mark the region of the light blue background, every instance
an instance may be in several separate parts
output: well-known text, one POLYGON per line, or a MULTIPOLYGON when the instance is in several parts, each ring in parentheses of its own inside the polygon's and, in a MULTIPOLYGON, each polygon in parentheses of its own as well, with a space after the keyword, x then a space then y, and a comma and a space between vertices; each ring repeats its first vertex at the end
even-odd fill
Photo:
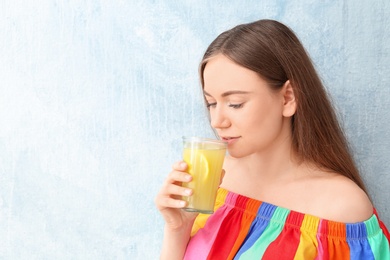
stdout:
POLYGON ((181 135, 212 136, 202 103, 197 72, 197 66, 206 47, 219 33, 237 24, 264 18, 277 19, 287 24, 297 33, 310 53, 335 102, 374 202, 386 224, 390 226, 390 111, 390 0, 360 1, 350 0, 240 1, 151 1, 76 1, 37 1, 2 0, 0 6, 0 259, 158 259, 161 241, 163 222, 154 205, 153 200, 173 162, 180 159, 181 135))

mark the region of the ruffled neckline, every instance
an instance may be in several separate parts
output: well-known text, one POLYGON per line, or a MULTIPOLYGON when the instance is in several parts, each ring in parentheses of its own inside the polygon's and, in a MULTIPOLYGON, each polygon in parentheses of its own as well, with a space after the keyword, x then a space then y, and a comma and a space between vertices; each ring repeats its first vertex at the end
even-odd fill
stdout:
POLYGON ((375 209, 371 217, 366 221, 351 223, 338 222, 299 212, 258 200, 233 192, 223 188, 218 189, 217 204, 221 205, 224 204, 237 210, 243 211, 247 214, 253 215, 262 221, 266 221, 276 224, 282 224, 294 228, 298 228, 302 231, 329 236, 352 239, 359 239, 373 236, 381 231, 378 218, 375 209))

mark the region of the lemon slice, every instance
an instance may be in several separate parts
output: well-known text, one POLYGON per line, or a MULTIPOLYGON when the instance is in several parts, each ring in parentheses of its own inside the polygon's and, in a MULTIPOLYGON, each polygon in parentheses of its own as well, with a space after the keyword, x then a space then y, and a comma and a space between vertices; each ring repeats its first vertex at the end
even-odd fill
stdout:
POLYGON ((209 177, 209 164, 206 156, 201 152, 199 152, 200 166, 200 170, 202 178, 203 181, 207 181, 207 180, 209 177))

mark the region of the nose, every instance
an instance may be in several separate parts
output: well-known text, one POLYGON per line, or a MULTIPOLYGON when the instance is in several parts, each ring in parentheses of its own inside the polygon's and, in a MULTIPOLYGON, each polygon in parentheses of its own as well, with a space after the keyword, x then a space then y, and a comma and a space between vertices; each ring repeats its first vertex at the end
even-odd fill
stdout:
POLYGON ((231 124, 229 119, 225 112, 222 108, 217 106, 213 109, 210 110, 210 112, 211 126, 215 129, 220 129, 229 127, 230 125, 231 124))

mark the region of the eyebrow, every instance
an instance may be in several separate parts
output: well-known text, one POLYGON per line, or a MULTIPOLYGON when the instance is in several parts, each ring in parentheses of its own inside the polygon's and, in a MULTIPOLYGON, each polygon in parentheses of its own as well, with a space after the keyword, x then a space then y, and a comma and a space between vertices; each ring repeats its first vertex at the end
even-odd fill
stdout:
MULTIPOLYGON (((250 92, 238 90, 231 90, 233 91, 228 91, 221 94, 222 97, 225 97, 236 94, 249 94, 250 92)), ((211 95, 205 91, 203 91, 204 93, 204 95, 212 97, 211 96, 211 95)))

